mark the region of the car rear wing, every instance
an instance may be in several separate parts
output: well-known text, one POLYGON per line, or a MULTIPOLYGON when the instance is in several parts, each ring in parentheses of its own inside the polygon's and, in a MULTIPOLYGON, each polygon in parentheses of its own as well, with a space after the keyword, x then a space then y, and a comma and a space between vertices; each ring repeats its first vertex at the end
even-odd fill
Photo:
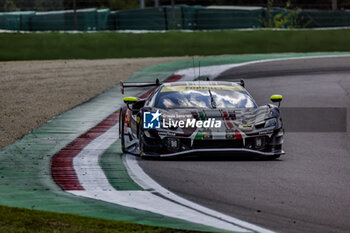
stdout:
MULTIPOLYGON (((120 81, 121 93, 124 94, 124 88, 137 87, 146 87, 159 86, 163 84, 157 78, 155 82, 126 82, 120 81)), ((240 79, 242 80, 232 81, 230 82, 234 83, 238 83, 236 84, 243 86, 241 87, 245 87, 245 83, 244 80, 240 79)), ((207 81, 210 81, 208 78, 207 81)))
POLYGON ((135 87, 147 87, 158 86, 162 84, 159 80, 160 79, 156 79, 156 82, 126 82, 120 81, 121 93, 124 94, 124 88, 135 87))

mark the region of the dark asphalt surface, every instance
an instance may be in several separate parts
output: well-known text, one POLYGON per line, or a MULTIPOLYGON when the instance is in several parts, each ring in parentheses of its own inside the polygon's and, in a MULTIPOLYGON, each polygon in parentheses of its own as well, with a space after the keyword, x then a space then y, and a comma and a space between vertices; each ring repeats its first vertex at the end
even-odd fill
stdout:
MULTIPOLYGON (((324 58, 320 59, 293 60, 256 64, 232 69, 222 74, 218 79, 223 80, 245 79, 247 88, 260 105, 268 103, 270 94, 283 94, 284 99, 281 105, 285 108, 325 108, 333 107, 342 109, 346 107, 347 115, 345 119, 347 123, 343 130, 325 130, 324 126, 319 131, 315 130, 308 132, 286 132, 284 146, 286 155, 275 161, 258 161, 247 159, 230 158, 165 161, 153 160, 140 160, 141 167, 153 178, 163 186, 177 194, 190 200, 240 219, 280 232, 350 232, 350 139, 349 135, 350 117, 350 58, 324 58)), ((316 123, 323 120, 321 111, 316 111, 313 119, 316 123)), ((297 119, 302 122, 303 115, 294 114, 289 111, 297 119)))

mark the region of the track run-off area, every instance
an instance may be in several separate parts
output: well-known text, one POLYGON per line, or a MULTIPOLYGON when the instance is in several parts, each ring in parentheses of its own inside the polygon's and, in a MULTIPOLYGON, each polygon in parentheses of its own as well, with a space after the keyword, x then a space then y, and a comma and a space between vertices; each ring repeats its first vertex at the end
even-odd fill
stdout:
MULTIPOLYGON (((121 155, 118 137, 118 110, 123 101, 117 85, 85 103, 56 117, 0 151, 0 204, 5 205, 67 213, 153 225, 193 230, 251 232, 267 232, 271 231, 290 232, 349 232, 350 203, 349 132, 349 121, 350 59, 347 54, 328 54, 281 54, 232 56, 200 59, 201 67, 200 74, 212 79, 225 80, 245 79, 247 88, 260 105, 267 103, 271 94, 283 94, 282 111, 286 126, 285 147, 286 155, 275 161, 260 161, 238 158, 209 158, 185 160, 141 160, 130 155, 121 155)), ((158 78, 162 81, 193 80, 199 75, 198 69, 193 69, 193 60, 162 64, 144 69, 131 76, 130 81, 152 81, 158 78)), ((126 95, 141 96, 146 90, 133 90, 126 95)))

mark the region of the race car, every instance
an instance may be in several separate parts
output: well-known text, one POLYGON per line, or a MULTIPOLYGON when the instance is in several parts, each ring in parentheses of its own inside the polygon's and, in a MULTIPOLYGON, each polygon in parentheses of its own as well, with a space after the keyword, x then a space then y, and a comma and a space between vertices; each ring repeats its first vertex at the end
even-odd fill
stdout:
POLYGON ((240 154, 250 154, 267 159, 275 159, 285 153, 282 149, 284 131, 279 107, 282 99, 282 95, 271 95, 271 101, 279 105, 270 104, 259 106, 245 88, 243 80, 236 82, 208 81, 195 81, 160 83, 157 79, 155 83, 121 83, 122 93, 126 87, 153 87, 144 98, 130 97, 124 97, 124 105, 120 110, 119 132, 123 152, 135 154, 144 157, 162 157, 212 154, 216 155, 223 154, 229 155, 240 154))

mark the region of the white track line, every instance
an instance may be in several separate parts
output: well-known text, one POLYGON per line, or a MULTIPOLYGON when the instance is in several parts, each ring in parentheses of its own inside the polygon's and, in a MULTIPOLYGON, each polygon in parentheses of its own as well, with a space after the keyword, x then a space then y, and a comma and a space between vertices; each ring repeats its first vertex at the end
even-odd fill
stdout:
MULTIPOLYGON (((216 211, 210 214, 210 211, 203 212, 203 208, 196 210, 197 205, 183 199, 176 198, 176 200, 172 201, 157 195, 151 191, 119 191, 113 188, 110 184, 99 164, 99 158, 110 145, 118 139, 118 124, 94 140, 81 151, 73 160, 73 165, 78 177, 80 184, 84 187, 85 191, 68 191, 75 195, 91 198, 129 207, 148 211, 166 216, 184 220, 221 229, 228 231, 243 232, 250 232, 255 231, 264 232, 268 232, 261 228, 256 228, 252 225, 240 226, 236 222, 228 221, 229 217, 224 215, 220 216, 216 211), (180 201, 181 204, 175 203, 180 201), (248 230, 246 226, 249 226, 248 230)), ((168 194, 167 198, 175 197, 174 194, 158 185, 151 185, 155 190, 162 194, 168 194)), ((137 167, 129 165, 135 169, 139 168, 136 162, 137 167)), ((150 184, 150 177, 146 181, 150 184)), ((136 174, 144 174, 139 172, 136 174)), ((128 159, 130 161, 137 161, 128 159)))

